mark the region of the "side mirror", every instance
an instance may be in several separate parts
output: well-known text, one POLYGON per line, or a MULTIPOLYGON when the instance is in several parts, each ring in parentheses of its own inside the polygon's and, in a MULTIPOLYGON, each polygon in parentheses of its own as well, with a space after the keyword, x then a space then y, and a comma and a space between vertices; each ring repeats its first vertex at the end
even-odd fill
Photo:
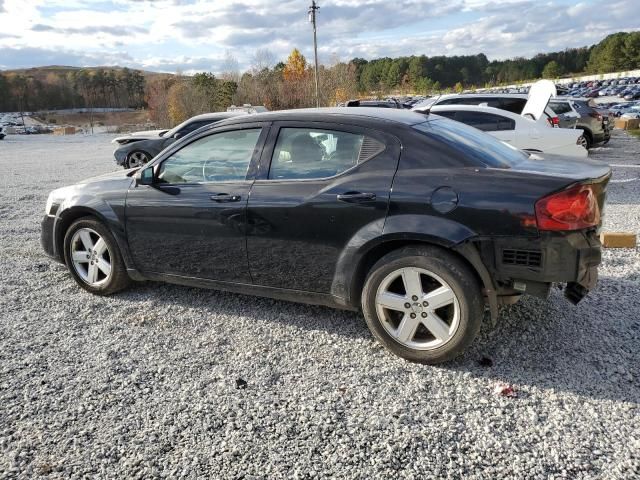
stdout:
POLYGON ((153 167, 148 167, 143 169, 142 169, 136 177, 136 185, 154 185, 154 174, 153 167))
POLYGON ((178 132, 174 134, 172 138, 177 139, 181 138, 182 136, 183 135, 179 132, 178 132))

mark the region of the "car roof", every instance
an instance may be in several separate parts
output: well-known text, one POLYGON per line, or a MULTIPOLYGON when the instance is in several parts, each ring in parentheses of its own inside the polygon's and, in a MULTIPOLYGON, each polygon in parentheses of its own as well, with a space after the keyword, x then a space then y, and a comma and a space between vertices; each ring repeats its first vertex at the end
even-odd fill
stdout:
POLYGON ((347 108, 349 107, 329 107, 325 108, 314 108, 273 111, 248 115, 241 118, 236 118, 225 120, 215 126, 242 123, 250 123, 262 121, 325 121, 336 122, 348 120, 370 120, 384 122, 391 122, 408 125, 412 125, 425 122, 428 119, 422 114, 403 109, 396 109, 369 107, 347 108))
POLYGON ((188 119, 188 122, 206 120, 212 120, 225 119, 234 117, 239 116, 248 115, 247 112, 241 111, 235 111, 231 112, 215 112, 202 114, 194 116, 188 119))
POLYGON ((436 101, 437 102, 441 100, 453 98, 470 98, 479 97, 502 98, 516 98, 527 99, 529 95, 518 93, 463 93, 459 94, 448 94, 440 96, 436 101))

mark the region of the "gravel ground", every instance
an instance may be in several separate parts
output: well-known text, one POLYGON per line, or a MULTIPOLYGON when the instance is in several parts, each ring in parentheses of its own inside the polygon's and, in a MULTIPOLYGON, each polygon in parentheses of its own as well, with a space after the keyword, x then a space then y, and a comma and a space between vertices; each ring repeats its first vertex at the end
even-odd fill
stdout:
MULTIPOLYGON (((39 243, 39 225, 49 190, 115 169, 107 137, 9 136, 0 146, 0 478, 199 478, 568 478, 640 478, 640 255, 638 250, 606 250, 598 288, 577 307, 570 306, 556 290, 547 302, 529 298, 502 311, 497 327, 486 325, 470 350, 455 362, 437 368, 411 364, 389 355, 372 339, 360 315, 323 308, 148 282, 106 299, 90 295, 76 286, 64 268, 44 258, 39 243), (500 381, 513 386, 517 397, 498 396, 493 391, 500 381), (238 378, 246 381, 246 388, 237 388, 238 378)), ((610 188, 606 228, 640 233, 640 141, 618 131, 609 145, 595 150, 593 156, 617 165, 610 188)))

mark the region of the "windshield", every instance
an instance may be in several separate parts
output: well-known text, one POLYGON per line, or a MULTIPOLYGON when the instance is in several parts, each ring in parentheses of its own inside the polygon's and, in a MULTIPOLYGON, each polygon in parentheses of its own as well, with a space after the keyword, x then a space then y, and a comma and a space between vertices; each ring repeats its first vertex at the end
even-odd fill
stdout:
POLYGON ((162 137, 166 138, 170 138, 183 128, 183 127, 189 123, 191 119, 188 119, 180 124, 165 132, 165 133, 161 134, 162 137))
POLYGON ((437 140, 460 152, 475 165, 496 168, 510 168, 527 159, 527 154, 498 140, 490 135, 461 123, 443 118, 436 121, 430 121, 411 126, 416 130, 437 140))

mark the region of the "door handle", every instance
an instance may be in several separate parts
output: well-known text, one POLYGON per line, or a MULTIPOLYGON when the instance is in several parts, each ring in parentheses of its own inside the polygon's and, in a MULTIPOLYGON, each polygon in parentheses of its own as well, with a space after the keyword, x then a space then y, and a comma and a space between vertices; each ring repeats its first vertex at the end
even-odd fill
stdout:
POLYGON ((349 192, 345 192, 347 193, 337 195, 337 200, 350 203, 356 203, 363 202, 372 201, 376 199, 376 193, 349 192))
POLYGON ((210 199, 216 202, 220 203, 237 202, 241 200, 241 196, 239 195, 231 195, 227 193, 220 193, 218 194, 212 195, 211 194, 210 199))

